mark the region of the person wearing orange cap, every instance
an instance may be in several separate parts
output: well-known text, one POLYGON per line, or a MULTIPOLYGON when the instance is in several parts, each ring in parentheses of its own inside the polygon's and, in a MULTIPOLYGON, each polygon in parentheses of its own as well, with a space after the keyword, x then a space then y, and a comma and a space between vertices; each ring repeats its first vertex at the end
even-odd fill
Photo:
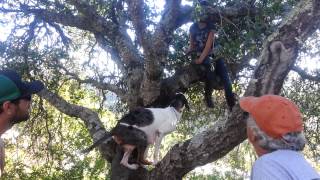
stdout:
MULTIPOLYGON (((22 81, 20 76, 15 71, 11 70, 1 70, 0 73, 0 136, 9 129, 15 124, 28 120, 30 111, 31 101, 32 94, 34 94, 42 90, 44 87, 43 83, 39 81, 27 82, 22 81)), ((4 167, 5 163, 4 162, 5 153, 4 152, 4 143, 0 137, 0 177, 2 173, 3 175, 4 167)))
POLYGON ((249 117, 247 121, 247 133, 249 142, 252 144, 259 158, 255 162, 252 168, 251 179, 255 180, 258 179, 305 180, 320 179, 320 175, 318 173, 306 160, 300 151, 302 151, 306 142, 303 132, 303 125, 302 116, 299 109, 293 102, 286 98, 276 95, 266 95, 259 97, 244 97, 240 99, 240 107, 245 111, 249 113, 249 117))

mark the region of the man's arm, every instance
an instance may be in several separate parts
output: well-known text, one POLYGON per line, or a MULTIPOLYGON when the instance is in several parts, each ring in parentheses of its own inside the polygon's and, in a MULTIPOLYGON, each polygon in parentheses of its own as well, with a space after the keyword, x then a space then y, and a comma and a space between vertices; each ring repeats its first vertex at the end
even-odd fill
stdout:
POLYGON ((212 31, 210 31, 208 37, 208 39, 207 39, 205 47, 200 56, 196 61, 196 64, 201 64, 206 57, 208 56, 209 52, 213 50, 214 34, 212 31))

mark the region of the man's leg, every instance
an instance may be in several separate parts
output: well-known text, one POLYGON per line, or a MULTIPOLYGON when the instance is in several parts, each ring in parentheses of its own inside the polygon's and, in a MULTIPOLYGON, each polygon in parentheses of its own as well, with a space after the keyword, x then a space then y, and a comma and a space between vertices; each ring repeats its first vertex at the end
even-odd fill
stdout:
POLYGON ((214 72, 211 71, 211 65, 209 64, 204 64, 204 65, 206 69, 205 87, 205 89, 204 97, 207 107, 212 108, 214 107, 214 104, 212 98, 213 86, 214 76, 215 76, 214 72))
POLYGON ((231 111, 235 103, 235 99, 234 95, 232 91, 232 86, 228 73, 227 69, 224 62, 222 58, 221 58, 216 61, 216 63, 215 70, 217 75, 220 77, 224 86, 226 100, 228 105, 231 111))
POLYGON ((199 77, 200 75, 200 81, 204 82, 205 83, 204 92, 204 100, 207 106, 207 107, 212 108, 214 107, 213 101, 212 101, 213 83, 215 74, 211 70, 210 60, 209 59, 205 59, 204 63, 200 64, 194 64, 193 68, 194 67, 198 75, 199 77))

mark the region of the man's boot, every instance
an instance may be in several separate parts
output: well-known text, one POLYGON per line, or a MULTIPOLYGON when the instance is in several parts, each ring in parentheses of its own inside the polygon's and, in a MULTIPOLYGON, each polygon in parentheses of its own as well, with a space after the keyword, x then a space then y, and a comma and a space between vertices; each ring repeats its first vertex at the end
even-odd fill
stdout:
POLYGON ((212 99, 212 95, 210 94, 213 94, 209 92, 205 92, 204 100, 207 106, 207 107, 212 108, 214 108, 214 104, 212 99))
POLYGON ((227 96, 226 99, 228 106, 230 111, 232 111, 232 109, 235 104, 236 99, 234 93, 232 93, 232 95, 227 96))

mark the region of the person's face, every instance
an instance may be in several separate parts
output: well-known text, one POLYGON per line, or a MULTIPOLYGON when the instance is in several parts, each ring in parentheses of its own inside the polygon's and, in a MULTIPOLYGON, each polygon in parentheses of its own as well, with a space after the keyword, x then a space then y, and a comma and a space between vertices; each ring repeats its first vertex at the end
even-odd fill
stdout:
POLYGON ((28 97, 19 99, 11 101, 6 101, 2 103, 2 110, 1 114, 2 118, 0 122, 0 135, 2 134, 13 126, 14 124, 22 122, 28 120, 30 116, 29 114, 31 106, 31 96, 28 97))
POLYGON ((29 97, 19 99, 19 102, 14 105, 16 105, 16 109, 15 113, 12 118, 10 122, 11 122, 11 125, 25 121, 29 119, 30 118, 31 100, 31 96, 29 97))
MULTIPOLYGON (((249 126, 247 122, 246 130, 248 139, 251 144, 254 144, 255 140, 255 137, 253 131, 249 126)), ((251 116, 247 117, 250 118, 252 120, 253 120, 251 116)))
MULTIPOLYGON (((250 126, 249 127, 247 122, 247 126, 246 128, 247 132, 247 136, 250 143, 251 143, 255 150, 258 156, 262 156, 262 155, 267 153, 267 151, 261 147, 260 146, 258 143, 257 138, 255 134, 253 129, 250 126)), ((249 118, 254 121, 254 120, 250 115, 249 118)))

